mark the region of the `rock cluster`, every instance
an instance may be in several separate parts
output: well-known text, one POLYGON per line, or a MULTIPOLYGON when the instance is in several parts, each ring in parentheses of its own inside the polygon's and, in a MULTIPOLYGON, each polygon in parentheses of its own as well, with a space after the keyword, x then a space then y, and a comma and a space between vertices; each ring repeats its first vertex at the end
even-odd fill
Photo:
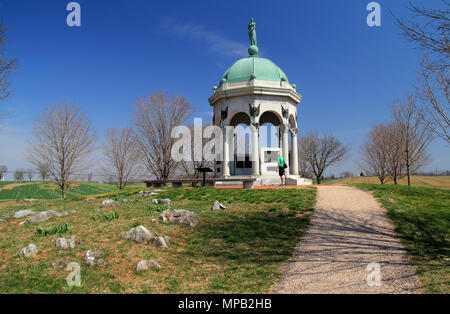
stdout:
POLYGON ((93 266, 97 265, 100 266, 104 265, 104 260, 99 257, 102 257, 104 253, 105 252, 98 250, 100 251, 95 251, 89 250, 87 251, 86 252, 84 258, 85 263, 89 266, 93 266))
POLYGON ((38 249, 35 244, 30 243, 27 247, 22 248, 19 252, 19 256, 22 258, 29 258, 34 256, 37 255, 38 251, 38 249))
POLYGON ((63 217, 69 215, 69 213, 67 212, 58 212, 51 210, 46 211, 40 212, 34 215, 27 219, 28 222, 31 223, 38 223, 46 221, 54 217, 63 217))
POLYGON ((216 210, 224 210, 228 208, 221 203, 216 200, 213 205, 212 204, 211 210, 215 211, 216 210))
POLYGON ((55 245, 58 250, 70 250, 75 248, 76 246, 75 236, 73 236, 69 239, 63 238, 58 238, 56 241, 55 245))
POLYGON ((167 205, 171 206, 172 205, 172 201, 169 199, 154 199, 152 200, 152 204, 158 205, 157 204, 167 205))
POLYGON ((31 210, 20 210, 16 212, 15 212, 13 216, 13 218, 17 219, 21 218, 35 214, 35 212, 31 210))
POLYGON ((182 209, 178 209, 180 210, 166 210, 161 213, 159 217, 163 222, 173 222, 190 226, 192 228, 196 227, 200 222, 198 215, 193 212, 182 209))
POLYGON ((101 206, 102 207, 100 208, 111 207, 119 206, 119 202, 109 199, 107 200, 102 201, 101 206))
POLYGON ((142 190, 144 191, 140 191, 139 194, 140 196, 144 197, 157 195, 158 193, 154 191, 153 193, 151 190, 142 190))
POLYGON ((172 205, 172 201, 169 199, 162 199, 158 201, 160 202, 158 203, 165 205, 172 205))
POLYGON ((141 260, 137 265, 136 269, 138 272, 143 271, 145 271, 152 268, 159 268, 161 267, 157 261, 153 260, 141 260))
POLYGON ((127 233, 125 237, 128 240, 135 241, 133 242, 140 243, 149 243, 153 238, 153 237, 149 230, 148 230, 143 226, 141 225, 134 228, 130 229, 127 233))
POLYGON ((157 248, 168 249, 169 247, 169 245, 170 237, 166 236, 159 236, 155 235, 152 242, 152 246, 157 248))

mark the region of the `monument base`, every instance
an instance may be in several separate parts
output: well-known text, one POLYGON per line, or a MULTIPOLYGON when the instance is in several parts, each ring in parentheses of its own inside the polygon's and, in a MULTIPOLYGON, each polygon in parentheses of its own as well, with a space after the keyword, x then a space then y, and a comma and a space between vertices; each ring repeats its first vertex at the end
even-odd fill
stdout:
MULTIPOLYGON (((253 186, 275 186, 280 185, 281 181, 279 176, 275 175, 264 175, 260 176, 230 176, 227 178, 239 179, 252 178, 256 179, 253 186)), ((293 175, 287 175, 285 184, 289 186, 306 185, 312 185, 312 180, 293 175)), ((227 181, 222 182, 218 181, 215 185, 220 187, 233 186, 240 186, 243 184, 239 182, 225 182, 227 181)), ((217 177, 218 180, 222 177, 217 177)))

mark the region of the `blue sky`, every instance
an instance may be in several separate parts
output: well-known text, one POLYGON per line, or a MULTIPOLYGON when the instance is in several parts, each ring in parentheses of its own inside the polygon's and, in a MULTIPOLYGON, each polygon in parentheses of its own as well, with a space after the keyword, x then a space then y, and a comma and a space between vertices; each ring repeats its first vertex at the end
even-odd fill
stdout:
MULTIPOLYGON (((378 1, 382 7, 381 27, 368 27, 366 23, 368 0, 327 1, 323 0, 280 1, 212 1, 80 0, 82 27, 68 27, 66 23, 66 0, 1 0, 0 17, 9 28, 7 52, 19 58, 19 72, 12 77, 15 92, 7 104, 7 109, 11 112, 6 129, 0 132, 0 164, 6 164, 11 169, 28 166, 23 156, 26 146, 26 138, 30 137, 34 118, 52 103, 67 101, 79 104, 87 113, 101 137, 107 127, 120 127, 129 123, 133 106, 137 98, 158 90, 186 96, 196 108, 196 116, 210 120, 208 98, 224 73, 237 59, 247 56, 248 38, 247 27, 250 17, 255 17, 260 55, 270 59, 282 68, 303 98, 299 108, 299 124, 301 134, 315 129, 322 133, 334 133, 342 142, 352 145, 352 154, 348 160, 328 173, 347 171, 360 172, 355 164, 361 142, 374 124, 387 122, 390 118, 387 106, 395 98, 400 98, 413 89, 417 76, 416 72, 421 53, 402 37, 388 10, 403 18, 409 19, 410 15, 404 6, 409 2, 400 0, 378 1)), ((437 139, 430 149, 434 161, 424 170, 450 170, 449 146, 437 139)), ((439 6, 439 1, 427 0, 427 6, 439 6)))

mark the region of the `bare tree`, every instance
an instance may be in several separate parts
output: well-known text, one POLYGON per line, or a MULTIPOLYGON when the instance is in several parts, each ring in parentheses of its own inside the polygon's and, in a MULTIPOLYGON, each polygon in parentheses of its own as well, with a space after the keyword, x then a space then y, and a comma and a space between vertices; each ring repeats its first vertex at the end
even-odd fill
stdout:
POLYGON ((87 176, 87 180, 89 183, 92 182, 93 178, 93 173, 88 173, 87 176))
POLYGON ((0 165, 0 181, 2 181, 5 177, 7 173, 8 170, 7 166, 3 165, 0 165))
POLYGON ((400 125, 397 123, 391 123, 386 126, 387 147, 387 175, 394 183, 396 185, 398 184, 400 179, 405 176, 406 163, 405 165, 406 157, 405 158, 406 153, 404 143, 402 136, 402 131, 400 125))
POLYGON ((426 120, 431 131, 444 140, 450 143, 450 121, 448 117, 448 113, 450 109, 449 92, 449 81, 448 64, 439 64, 436 62, 432 62, 426 55, 420 64, 419 81, 417 88, 419 98, 423 104, 426 112, 423 113, 426 120))
POLYGON ((25 177, 25 170, 20 168, 19 168, 15 170, 14 175, 14 179, 17 181, 23 181, 25 177))
POLYGON ((301 147, 302 143, 301 138, 300 139, 298 142, 298 158, 299 174, 301 177, 306 178, 312 179, 314 178, 314 174, 309 171, 309 169, 307 161, 305 159, 306 156, 301 153, 301 147))
POLYGON ((349 153, 349 146, 344 145, 336 138, 332 135, 319 136, 317 132, 310 132, 305 137, 301 137, 300 141, 301 143, 301 149, 300 151, 301 157, 305 162, 309 172, 313 173, 316 179, 319 185, 325 170, 330 166, 342 161, 349 153))
POLYGON ((171 157, 171 152, 174 141, 171 137, 171 132, 174 127, 184 124, 193 114, 193 108, 189 102, 182 96, 176 96, 168 97, 164 92, 157 92, 144 99, 140 99, 135 106, 134 117, 134 122, 136 137, 136 142, 143 164, 150 173, 158 179, 166 179, 173 175, 178 165, 171 157))
POLYGON ((50 173, 48 165, 44 162, 37 162, 37 164, 35 166, 42 180, 44 181, 48 178, 50 173))
POLYGON ((30 182, 34 176, 33 171, 32 169, 26 169, 26 175, 29 180, 30 182))
MULTIPOLYGON (((183 160, 179 163, 179 168, 183 174, 184 174, 189 178, 200 178, 201 174, 195 169, 200 168, 213 168, 215 162, 205 160, 203 157, 201 161, 194 161, 194 150, 198 149, 202 150, 206 143, 206 142, 210 140, 202 137, 202 141, 198 143, 200 147, 195 147, 194 138, 194 126, 190 124, 189 128, 191 131, 191 146, 193 149, 191 152, 191 161, 187 161, 183 160)), ((201 127, 203 128, 202 133, 203 134, 204 129, 211 125, 210 124, 206 124, 201 127)))
POLYGON ((105 174, 109 177, 113 177, 119 188, 122 189, 132 180, 135 175, 139 158, 137 147, 134 141, 135 138, 134 133, 128 126, 119 130, 114 129, 116 128, 106 130, 106 141, 103 146, 103 149, 105 157, 105 163, 102 168, 105 174))
POLYGON ((432 9, 424 8, 411 4, 407 7, 415 15, 414 21, 406 22, 394 16, 398 26, 402 29, 404 35, 410 40, 423 49, 424 57, 420 64, 418 93, 422 101, 427 113, 426 118, 429 128, 437 135, 449 143, 450 143, 449 131, 450 125, 448 117, 448 111, 450 110, 449 95, 448 61, 450 54, 450 43, 449 39, 450 29, 450 3, 446 0, 442 0, 443 9, 432 9))
POLYGON ((410 40, 418 44, 427 50, 441 54, 450 54, 450 43, 448 38, 450 31, 449 2, 446 0, 442 0, 442 3, 448 8, 444 9, 430 9, 417 6, 411 3, 409 4, 408 8, 415 16, 414 22, 406 22, 394 16, 397 24, 402 30, 405 36, 410 40))
POLYGON ((389 144, 390 140, 389 138, 390 134, 388 126, 383 125, 375 125, 361 146, 361 159, 358 164, 370 175, 376 176, 379 180, 382 185, 388 175, 388 158, 390 145, 389 144))
POLYGON ((405 101, 394 101, 390 108, 391 113, 394 119, 397 123, 399 125, 402 143, 405 153, 404 157, 405 159, 406 173, 408 181, 408 185, 411 185, 410 173, 418 170, 430 161, 430 157, 427 151, 427 149, 433 138, 430 130, 426 125, 424 119, 424 110, 416 106, 415 101, 415 97, 412 95, 408 95, 405 101))
MULTIPOLYGON (((5 47, 6 41, 5 37, 6 29, 0 20, 0 105, 4 101, 11 95, 12 91, 10 82, 9 78, 10 74, 16 70, 17 66, 17 59, 13 57, 8 57, 5 52, 5 47)), ((2 122, 6 115, 5 110, 0 110, 0 126, 2 122)))
POLYGON ((69 104, 57 104, 48 108, 42 115, 37 117, 34 124, 34 138, 29 142, 30 148, 27 158, 35 165, 42 163, 47 164, 51 175, 61 189, 62 197, 65 198, 69 189, 73 175, 79 173, 88 166, 87 159, 94 150, 93 143, 95 139, 95 131, 86 117, 85 113, 81 111, 77 105, 69 104))

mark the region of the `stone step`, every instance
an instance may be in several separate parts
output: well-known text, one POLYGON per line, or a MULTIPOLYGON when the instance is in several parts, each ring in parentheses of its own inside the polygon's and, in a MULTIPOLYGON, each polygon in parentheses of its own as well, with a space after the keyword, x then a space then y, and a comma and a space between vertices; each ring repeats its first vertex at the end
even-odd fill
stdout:
POLYGON ((312 185, 313 181, 310 179, 303 178, 294 176, 287 176, 286 180, 286 184, 289 185, 312 185))

